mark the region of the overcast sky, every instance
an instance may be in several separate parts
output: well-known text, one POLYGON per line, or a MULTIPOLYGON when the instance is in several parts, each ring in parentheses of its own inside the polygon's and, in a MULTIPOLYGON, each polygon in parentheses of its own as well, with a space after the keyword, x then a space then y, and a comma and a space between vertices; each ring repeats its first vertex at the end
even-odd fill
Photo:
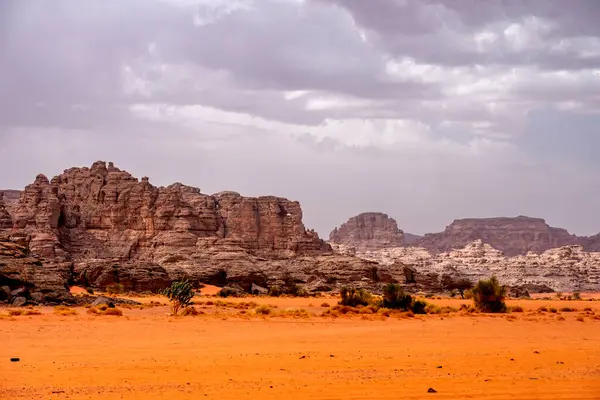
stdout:
POLYGON ((41 172, 51 177, 72 166, 90 166, 94 160, 107 160, 139 177, 147 175, 156 186, 178 181, 201 188, 205 194, 231 189, 250 196, 274 194, 302 202, 305 225, 326 237, 334 226, 363 211, 382 211, 395 218, 403 230, 419 234, 441 230, 455 218, 532 215, 578 234, 596 234, 600 229, 600 0, 421 0, 53 0, 1 0, 0 5, 0 188, 22 188, 41 172))

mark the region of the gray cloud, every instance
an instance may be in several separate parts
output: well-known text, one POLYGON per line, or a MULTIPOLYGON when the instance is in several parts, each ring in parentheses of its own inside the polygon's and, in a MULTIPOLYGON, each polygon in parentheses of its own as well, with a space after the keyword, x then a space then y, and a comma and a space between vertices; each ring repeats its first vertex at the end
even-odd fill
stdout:
POLYGON ((276 194, 300 200, 304 206, 306 223, 324 234, 351 215, 367 210, 384 211, 397 218, 402 229, 419 233, 440 229, 458 217, 530 214, 587 235, 600 231, 594 200, 600 193, 595 133, 600 105, 600 8, 595 0, 561 1, 379 1, 377 7, 363 0, 236 0, 227 0, 19 1, 0 1, 0 94, 0 123, 0 171, 0 187, 22 187, 40 172, 55 174, 72 165, 88 165, 97 159, 109 159, 138 176, 149 175, 158 185, 181 181, 198 186, 209 193, 232 188, 249 195, 276 194))

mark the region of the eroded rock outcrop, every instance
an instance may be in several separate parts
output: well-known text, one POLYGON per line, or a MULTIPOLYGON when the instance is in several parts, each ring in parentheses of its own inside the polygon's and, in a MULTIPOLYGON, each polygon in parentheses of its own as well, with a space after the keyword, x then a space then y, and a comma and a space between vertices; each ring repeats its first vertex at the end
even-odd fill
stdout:
POLYGON ((3 197, 5 205, 7 211, 12 214, 13 211, 19 199, 21 191, 17 190, 10 190, 6 189, 4 190, 0 190, 0 197, 3 197))
POLYGON ((6 208, 4 198, 4 193, 0 192, 0 230, 11 229, 12 227, 12 220, 11 216, 6 208))
POLYGON ((72 300, 68 290, 68 283, 72 274, 70 263, 36 257, 30 254, 23 237, 17 236, 12 237, 7 234, 0 234, 0 289, 0 301, 12 302, 19 298, 31 303, 60 303, 72 300))
POLYGON ((397 222, 386 214, 378 212, 366 212, 353 217, 339 227, 337 227, 330 233, 329 242, 353 247, 360 250, 373 250, 391 247, 400 247, 406 244, 403 230, 398 229, 397 222))
POLYGON ((415 242, 414 246, 424 248, 433 253, 439 253, 461 248, 476 240, 480 240, 501 251, 508 256, 524 255, 530 252, 541 253, 549 249, 572 245, 585 245, 587 239, 572 235, 563 229, 551 227, 542 219, 521 216, 513 218, 489 218, 456 220, 440 233, 428 234, 415 242))
MULTIPOLYGON (((370 251, 354 251, 356 256, 388 266, 393 277, 402 275, 397 266, 399 263, 412 267, 417 271, 417 282, 431 291, 441 290, 441 276, 446 275, 467 278, 473 282, 495 275, 504 284, 514 287, 524 287, 531 293, 549 288, 556 291, 600 291, 600 252, 587 252, 580 246, 568 246, 547 250, 541 254, 531 253, 510 257, 480 240, 476 240, 463 248, 440 253, 431 253, 427 249, 414 247, 392 248, 370 251)), ((343 252, 348 250, 342 248, 335 251, 343 252)))
POLYGON ((377 284, 391 279, 385 267, 358 258, 336 254, 315 232, 304 228, 300 203, 273 196, 249 198, 234 192, 224 192, 213 195, 202 194, 200 189, 176 183, 167 187, 154 187, 146 177, 139 180, 110 163, 96 162, 89 168, 71 168, 51 180, 41 174, 23 191, 12 215, 13 234, 21 235, 25 246, 32 256, 70 265, 72 275, 67 279, 97 288, 120 282, 127 290, 157 290, 182 277, 204 282, 217 283, 235 282, 248 287, 253 283, 263 287, 277 282, 293 281, 297 284, 317 286, 322 281, 330 285, 353 281, 377 284))

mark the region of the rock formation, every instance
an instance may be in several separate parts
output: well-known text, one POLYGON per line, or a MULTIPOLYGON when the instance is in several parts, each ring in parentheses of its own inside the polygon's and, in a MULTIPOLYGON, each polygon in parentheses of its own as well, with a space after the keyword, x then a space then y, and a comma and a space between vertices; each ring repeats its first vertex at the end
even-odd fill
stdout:
POLYGON ((587 238, 583 238, 572 235, 563 229, 551 227, 542 219, 520 216, 515 218, 489 218, 456 220, 440 233, 428 234, 414 243, 415 247, 422 247, 434 253, 444 252, 463 247, 475 240, 480 240, 503 252, 507 256, 525 255, 529 252, 541 253, 549 249, 572 245, 584 245, 587 238))
POLYGON ((19 199, 21 191, 15 190, 0 190, 0 197, 3 197, 6 209, 11 214, 15 206, 19 199))
POLYGON ((363 213, 351 218, 345 223, 340 226, 335 228, 330 234, 329 239, 330 243, 341 244, 354 247, 361 250, 373 250, 391 247, 400 247, 406 244, 403 230, 399 230, 395 220, 386 214, 378 212, 363 213))
POLYGON ((199 189, 178 183, 165 187, 154 187, 146 177, 140 181, 111 163, 97 162, 89 168, 71 168, 51 180, 39 174, 33 183, 26 187, 14 209, 9 240, 20 238, 24 240, 24 246, 31 255, 61 265, 70 265, 72 275, 65 280, 96 287, 104 287, 113 283, 120 283, 128 290, 157 290, 182 277, 209 283, 235 282, 248 287, 253 283, 262 286, 276 284, 301 284, 312 287, 355 281, 375 283, 392 279, 377 263, 337 255, 313 230, 306 230, 302 222, 302 211, 299 203, 272 196, 249 198, 234 192, 224 192, 213 195, 202 194, 199 189))
POLYGON ((12 220, 11 216, 6 208, 4 200, 4 193, 0 192, 0 230, 13 228, 12 227, 12 220))
MULTIPOLYGON (((508 257, 498 250, 480 240, 476 240, 462 248, 435 254, 430 253, 427 249, 415 247, 390 248, 373 251, 350 251, 356 256, 388 266, 392 276, 400 276, 399 265, 411 266, 418 271, 417 283, 429 290, 441 290, 441 276, 447 275, 467 278, 474 282, 495 275, 504 284, 517 287, 522 286, 530 291, 542 290, 549 288, 558 291, 600 291, 600 252, 587 252, 580 246, 568 246, 547 250, 541 254, 530 253, 523 255, 508 257)), ((347 247, 334 245, 337 252, 348 252, 347 247)))

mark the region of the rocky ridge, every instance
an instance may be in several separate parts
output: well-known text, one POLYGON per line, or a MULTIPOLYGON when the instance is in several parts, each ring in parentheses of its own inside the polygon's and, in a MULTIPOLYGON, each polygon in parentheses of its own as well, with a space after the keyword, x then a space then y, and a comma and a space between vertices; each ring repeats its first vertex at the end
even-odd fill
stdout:
POLYGON ((68 285, 74 283, 99 288, 118 282, 128 290, 158 290, 168 285, 172 280, 185 277, 194 281, 217 284, 236 283, 242 286, 299 285, 319 290, 350 282, 366 285, 377 285, 394 279, 385 268, 376 263, 335 253, 315 232, 304 228, 300 204, 280 197, 266 196, 256 198, 244 197, 235 192, 224 192, 213 195, 202 194, 200 189, 176 183, 167 187, 154 187, 146 176, 140 180, 108 163, 96 162, 89 168, 72 168, 51 179, 39 174, 33 183, 26 187, 12 211, 12 229, 5 229, 0 241, 4 247, 11 248, 17 243, 36 264, 42 264, 36 276, 53 273, 51 281, 62 280, 62 291, 53 284, 46 288, 43 279, 34 279, 15 253, 7 254, 3 264, 10 269, 10 276, 0 271, 0 282, 35 286, 32 291, 53 291, 52 297, 64 296, 68 285))
POLYGON ((440 253, 463 247, 476 240, 481 240, 509 256, 525 255, 529 252, 540 253, 550 249, 573 245, 586 246, 590 239, 569 234, 565 229, 551 227, 543 219, 520 216, 513 218, 488 218, 456 220, 439 233, 428 234, 414 243, 415 246, 425 248, 433 253, 440 253))
POLYGON ((462 248, 440 253, 432 253, 425 248, 413 247, 403 247, 389 248, 372 251, 362 251, 347 246, 333 245, 335 250, 341 254, 352 255, 379 263, 390 268, 392 274, 397 273, 398 265, 406 265, 419 271, 417 281, 426 282, 429 289, 442 290, 441 279, 443 275, 464 277, 474 282, 495 275, 504 284, 515 287, 524 286, 535 292, 536 287, 541 288, 548 287, 556 291, 600 291, 600 252, 586 252, 582 246, 574 245, 546 250, 540 254, 530 252, 525 255, 509 256, 480 240, 475 240, 462 248))
POLYGON ((398 229, 397 222, 386 214, 378 212, 366 212, 350 218, 347 222, 336 228, 329 234, 329 243, 340 244, 355 247, 362 250, 374 250, 389 247, 400 247, 406 244, 405 236, 403 231, 398 229))

